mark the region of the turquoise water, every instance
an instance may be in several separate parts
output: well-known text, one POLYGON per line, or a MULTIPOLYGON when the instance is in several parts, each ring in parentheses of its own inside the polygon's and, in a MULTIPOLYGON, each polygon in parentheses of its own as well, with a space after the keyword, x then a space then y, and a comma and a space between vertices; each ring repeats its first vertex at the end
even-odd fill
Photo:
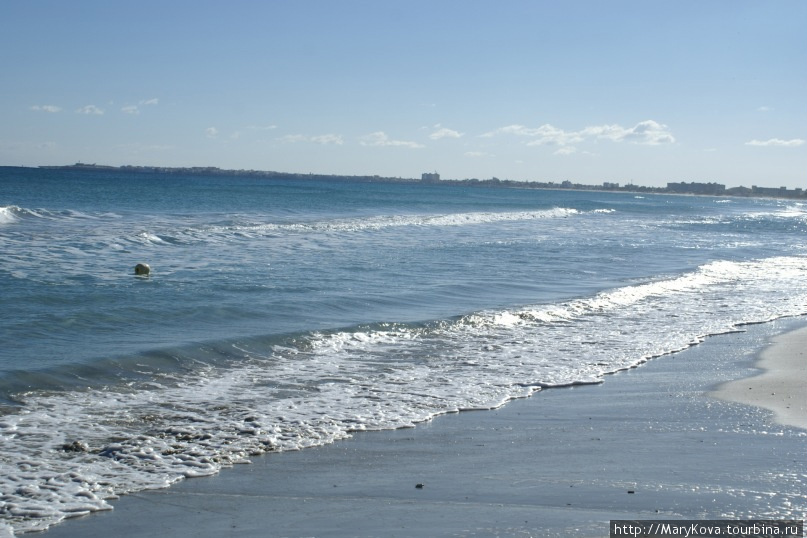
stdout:
POLYGON ((743 325, 807 313, 807 207, 794 201, 404 184, 329 182, 0 168, 0 403, 0 476, 6 476, 0 515, 16 530, 43 528, 68 514, 107 508, 109 495, 168 485, 182 477, 205 475, 257 453, 320 445, 362 429, 397 428, 459 409, 490 408, 549 386, 600 382, 603 375, 691 345, 707 335, 737 330, 743 325), (135 263, 149 263, 151 276, 134 276, 135 263), (58 450, 75 441, 82 452, 58 450))

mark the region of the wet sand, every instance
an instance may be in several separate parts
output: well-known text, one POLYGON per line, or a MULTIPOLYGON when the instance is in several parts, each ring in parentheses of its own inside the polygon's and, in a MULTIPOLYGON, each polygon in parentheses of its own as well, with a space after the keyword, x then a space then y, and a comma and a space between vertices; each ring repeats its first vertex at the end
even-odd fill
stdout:
POLYGON ((188 480, 172 488, 136 494, 113 501, 115 510, 64 522, 43 534, 44 538, 170 536, 184 538, 261 537, 464 537, 607 536, 609 519, 722 519, 759 517, 801 519, 807 515, 804 480, 807 475, 807 431, 778 423, 767 409, 713 398, 714 386, 757 373, 753 361, 778 332, 805 325, 802 319, 748 327, 746 332, 712 337, 685 352, 653 359, 643 367, 609 376, 599 385, 547 390, 492 411, 466 412, 437 418, 412 429, 363 433, 325 447, 263 456, 210 478, 188 480))

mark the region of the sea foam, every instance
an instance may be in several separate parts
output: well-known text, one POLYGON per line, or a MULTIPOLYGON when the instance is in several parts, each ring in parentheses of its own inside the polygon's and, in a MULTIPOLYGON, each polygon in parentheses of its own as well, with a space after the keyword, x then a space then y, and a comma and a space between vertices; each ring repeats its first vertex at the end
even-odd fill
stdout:
POLYGON ((54 392, 29 392, 16 395, 23 406, 0 421, 0 473, 2 516, 17 532, 42 529, 63 518, 109 508, 109 500, 123 493, 167 486, 183 478, 206 476, 265 452, 303 449, 345 438, 355 431, 410 427, 441 414, 470 409, 489 409, 549 387, 601 382, 603 375, 639 365, 650 358, 684 349, 707 336, 737 330, 742 324, 807 313, 807 292, 801 284, 807 275, 807 258, 781 257, 745 262, 713 262, 678 277, 628 285, 570 301, 482 312, 421 324, 386 323, 292 336, 270 347, 247 341, 229 343, 229 361, 199 365, 189 374, 152 372, 150 380, 100 388, 54 392))

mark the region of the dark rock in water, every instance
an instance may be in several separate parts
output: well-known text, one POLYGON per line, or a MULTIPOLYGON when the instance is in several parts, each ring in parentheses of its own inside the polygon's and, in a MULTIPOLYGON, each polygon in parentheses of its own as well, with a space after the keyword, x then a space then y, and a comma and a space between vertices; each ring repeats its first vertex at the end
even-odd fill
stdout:
POLYGON ((135 267, 134 271, 136 275, 140 275, 142 276, 149 275, 150 273, 150 267, 148 264, 142 263, 138 263, 135 267))
POLYGON ((424 488, 424 484, 420 483, 419 483, 414 486, 418 489, 422 489, 424 488))
POLYGON ((116 459, 118 455, 122 450, 122 447, 119 445, 113 445, 104 448, 99 452, 99 456, 111 458, 116 459))
POLYGON ((62 450, 66 452, 86 452, 89 450, 88 446, 84 443, 80 441, 74 441, 71 443, 66 443, 61 446, 62 450))

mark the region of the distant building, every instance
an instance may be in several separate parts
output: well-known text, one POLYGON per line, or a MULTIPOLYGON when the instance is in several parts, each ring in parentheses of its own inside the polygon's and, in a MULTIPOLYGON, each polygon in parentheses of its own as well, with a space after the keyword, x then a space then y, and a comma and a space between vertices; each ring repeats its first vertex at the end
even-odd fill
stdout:
POLYGON ((440 177, 439 173, 433 172, 435 173, 423 173, 421 177, 421 182, 431 183, 440 181, 440 177))
POLYGON ((742 186, 726 189, 725 194, 736 196, 750 196, 752 193, 752 189, 742 186))
POLYGON ((787 196, 787 187, 774 188, 760 187, 752 184, 752 194, 759 196, 771 196, 775 197, 780 196, 787 196))
POLYGON ((609 182, 604 182, 603 184, 603 188, 609 190, 615 189, 619 189, 619 183, 609 182))
POLYGON ((689 183, 681 182, 679 183, 667 183, 667 190, 670 192, 692 194, 715 195, 725 194, 725 185, 716 183, 699 183, 693 182, 689 183))

